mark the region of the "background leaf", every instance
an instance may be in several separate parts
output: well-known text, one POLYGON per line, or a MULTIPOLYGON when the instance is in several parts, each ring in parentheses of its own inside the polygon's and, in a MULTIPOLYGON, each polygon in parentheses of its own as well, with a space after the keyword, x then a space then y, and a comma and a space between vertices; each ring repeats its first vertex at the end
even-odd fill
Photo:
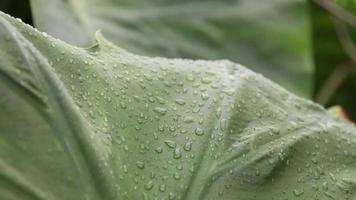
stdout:
POLYGON ((262 3, 257 0, 233 0, 215 1, 211 0, 201 1, 197 0, 193 1, 160 0, 156 1, 137 0, 133 1, 121 0, 71 0, 67 1, 57 0, 31 0, 35 26, 56 37, 75 45, 86 46, 92 41, 96 30, 101 29, 104 35, 117 44, 124 48, 141 55, 187 58, 210 59, 228 59, 248 66, 252 69, 261 73, 299 95, 310 97, 313 89, 313 68, 311 58, 311 53, 309 29, 309 19, 307 11, 307 3, 302 0, 269 0, 262 3))
POLYGON ((25 1, 21 0, 1 0, 0 5, 0 11, 2 11, 9 14, 14 17, 19 18, 28 24, 32 24, 32 20, 30 6, 30 2, 26 0, 25 1))
POLYGON ((115 46, 98 34, 96 44, 87 49, 77 48, 39 32, 21 22, 0 13, 0 56, 0 78, 3 95, 0 96, 0 106, 5 109, 0 118, 1 164, 0 173, 0 199, 210 199, 273 200, 298 199, 355 199, 356 172, 355 167, 356 132, 355 127, 331 116, 319 106, 295 96, 272 82, 237 64, 227 61, 198 61, 137 56, 115 46), (56 150, 51 149, 52 144, 61 144, 56 150), (26 152, 19 145, 31 147, 26 152), (38 163, 31 160, 38 155, 38 163))
MULTIPOLYGON (((337 18, 327 10, 323 9, 320 5, 313 3, 312 6, 313 32, 315 68, 315 100, 319 103, 327 107, 335 105, 339 105, 343 107, 352 119, 356 119, 356 108, 355 104, 356 94, 356 68, 355 62, 349 55, 347 49, 339 42, 349 36, 351 37, 351 41, 346 41, 348 46, 354 46, 352 39, 356 38, 355 29, 347 25, 344 21, 337 18)), ((356 12, 356 7, 353 1, 335 1, 336 4, 330 4, 342 8, 347 8, 346 12, 350 11, 351 16, 354 9, 356 12)), ((351 52, 351 55, 356 54, 351 52)))

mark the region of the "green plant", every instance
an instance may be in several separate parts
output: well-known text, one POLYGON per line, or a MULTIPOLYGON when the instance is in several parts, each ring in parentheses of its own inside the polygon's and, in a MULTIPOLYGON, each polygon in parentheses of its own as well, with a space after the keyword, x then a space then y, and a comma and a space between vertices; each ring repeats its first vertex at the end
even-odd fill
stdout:
POLYGON ((356 130, 353 125, 329 114, 320 106, 298 97, 260 75, 238 64, 225 60, 211 61, 138 56, 116 46, 106 39, 100 32, 96 32, 96 42, 88 48, 75 47, 37 30, 1 12, 0 14, 0 199, 12 200, 63 199, 102 199, 106 200, 167 199, 197 200, 202 199, 244 200, 327 199, 354 199, 356 182, 356 130))
POLYGON ((305 199, 318 198, 352 198, 355 181, 354 162, 355 128, 329 116, 320 107, 293 95, 262 77, 236 64, 226 61, 198 61, 142 57, 131 54, 111 44, 98 34, 96 44, 87 49, 76 48, 36 31, 30 27, 1 13, 1 106, 4 114, 0 115, 1 141, 1 199, 8 199, 214 199, 283 199, 301 196, 305 199))
POLYGON ((109 40, 123 48, 138 55, 159 56, 175 58, 212 59, 226 59, 243 64, 271 79, 294 93, 308 98, 312 98, 313 88, 313 67, 309 18, 307 12, 307 2, 298 0, 271 0, 263 5, 259 1, 213 0, 192 0, 188 1, 168 0, 151 1, 141 0, 71 0, 67 1, 59 0, 31 0, 35 26, 45 32, 76 46, 85 46, 92 43, 95 31, 100 29, 109 40))

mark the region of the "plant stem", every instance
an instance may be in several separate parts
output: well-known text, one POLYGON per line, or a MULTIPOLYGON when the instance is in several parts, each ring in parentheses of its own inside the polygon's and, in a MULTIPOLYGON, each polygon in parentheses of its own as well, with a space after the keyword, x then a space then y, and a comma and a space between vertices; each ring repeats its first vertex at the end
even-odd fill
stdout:
POLYGON ((329 14, 332 22, 339 41, 345 52, 350 59, 347 63, 336 66, 334 70, 318 91, 316 95, 315 101, 325 106, 330 100, 336 91, 345 79, 351 74, 355 71, 356 55, 356 47, 352 38, 347 28, 346 24, 356 28, 356 17, 351 13, 334 3, 330 0, 314 0, 314 2, 326 10, 329 14))
POLYGON ((316 96, 315 101, 322 105, 326 105, 334 94, 341 84, 355 68, 348 63, 347 63, 336 67, 335 68, 334 70, 328 78, 323 84, 321 88, 319 90, 316 96))

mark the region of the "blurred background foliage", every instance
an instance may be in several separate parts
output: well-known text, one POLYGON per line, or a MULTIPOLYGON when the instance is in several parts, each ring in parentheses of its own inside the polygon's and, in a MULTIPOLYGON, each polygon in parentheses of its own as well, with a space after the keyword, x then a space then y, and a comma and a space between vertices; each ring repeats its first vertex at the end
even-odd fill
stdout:
MULTIPOLYGON (((295 93, 317 102, 328 108, 335 105, 341 106, 351 119, 356 120, 356 48, 354 44, 356 37, 356 0, 267 0, 262 2, 258 0, 229 0, 217 1, 210 0, 200 1, 196 0, 188 1, 163 0, 159 1, 125 0, 90 0, 75 2, 83 4, 81 12, 85 12, 90 18, 89 22, 92 29, 101 29, 108 38, 120 46, 133 52, 146 55, 173 57, 213 59, 229 59, 249 67, 253 70, 257 71, 295 93), (160 15, 145 16, 142 11, 152 8, 160 15), (166 11, 173 8, 179 8, 183 10, 165 15, 166 11), (129 11, 125 15, 133 14, 124 19, 120 18, 121 11, 129 11), (193 5, 198 5, 199 10, 195 10, 193 5), (179 16, 182 12, 186 16, 179 16)), ((87 41, 79 36, 91 38, 93 33, 89 31, 85 34, 78 35, 69 28, 58 34, 60 23, 67 23, 67 27, 74 25, 80 27, 80 23, 75 22, 68 23, 71 16, 77 14, 72 12, 77 12, 69 0, 32 0, 32 16, 30 2, 25 0, 0 0, 0 10, 20 19, 69 43, 84 47, 86 43, 76 44, 75 41, 87 41), (48 20, 44 24, 43 19, 48 20)))
POLYGON ((31 0, 31 5, 34 24, 38 29, 76 46, 86 47, 93 42, 96 30, 101 30, 105 37, 122 48, 139 55, 158 56, 173 58, 211 59, 209 60, 228 59, 246 66, 262 74, 297 94, 306 97, 311 97, 313 85, 313 69, 311 53, 310 22, 307 9, 308 5, 305 0, 269 0, 266 4, 256 0, 151 0, 73 0, 69 1, 57 0, 31 0))
POLYGON ((28 24, 32 25, 32 19, 30 6, 30 2, 27 0, 1 0, 0 3, 0 10, 11 15, 20 19, 28 24))
POLYGON ((354 43, 356 36, 356 2, 352 0, 315 0, 310 2, 311 12, 311 18, 313 26, 313 45, 315 72, 315 83, 314 100, 319 103, 327 107, 334 105, 340 105, 355 122, 356 116, 356 49, 354 43))

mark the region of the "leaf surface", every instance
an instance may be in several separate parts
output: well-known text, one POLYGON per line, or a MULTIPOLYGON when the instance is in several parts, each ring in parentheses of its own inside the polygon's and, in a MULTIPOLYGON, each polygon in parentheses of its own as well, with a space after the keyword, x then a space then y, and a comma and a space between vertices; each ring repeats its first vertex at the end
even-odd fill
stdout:
POLYGON ((313 66, 311 58, 311 52, 309 28, 309 19, 307 9, 307 2, 302 0, 269 0, 262 3, 257 0, 196 0, 192 1, 162 0, 157 1, 135 0, 71 0, 67 1, 59 0, 31 0, 34 20, 36 27, 56 37, 75 45, 86 46, 92 42, 96 30, 100 29, 108 39, 123 48, 140 55, 202 59, 228 59, 243 64, 275 81, 295 93, 306 97, 310 97, 313 87, 313 66))
POLYGON ((238 199, 242 200, 329 199, 355 199, 356 170, 355 165, 356 131, 354 126, 332 117, 321 107, 290 93, 262 76, 251 71, 240 65, 226 60, 210 61, 137 56, 110 43, 98 32, 97 42, 89 48, 77 48, 44 34, 1 12, 0 17, 0 106, 2 110, 0 117, 0 199, 74 199, 102 199, 109 200, 134 199, 229 200, 238 199))

